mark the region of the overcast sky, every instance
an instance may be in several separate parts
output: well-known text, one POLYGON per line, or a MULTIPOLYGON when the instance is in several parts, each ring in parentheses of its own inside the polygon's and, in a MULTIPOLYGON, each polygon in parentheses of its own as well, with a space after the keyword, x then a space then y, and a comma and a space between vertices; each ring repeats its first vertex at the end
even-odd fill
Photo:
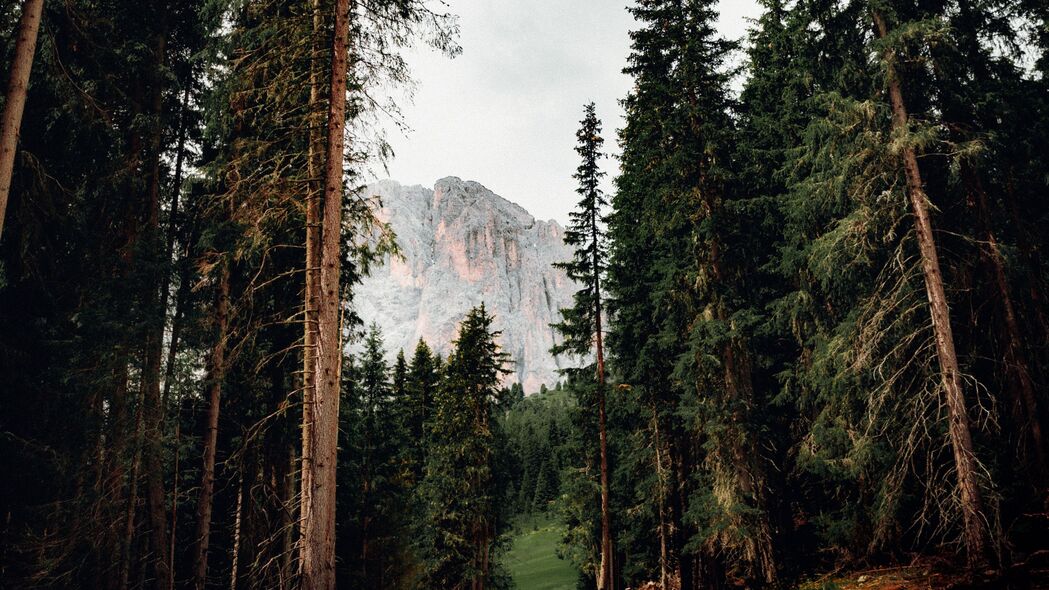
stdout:
MULTIPOLYGON (((409 133, 391 129, 387 133, 397 155, 390 164, 389 176, 405 184, 432 186, 435 180, 449 175, 478 181, 505 198, 518 203, 538 218, 565 222, 576 201, 572 176, 578 163, 574 136, 585 103, 593 100, 604 123, 607 152, 615 152, 615 129, 620 128, 623 114, 618 102, 630 89, 630 80, 620 72, 629 52, 628 32, 636 25, 619 0, 446 0, 450 12, 459 15, 463 53, 453 60, 428 49, 413 50, 407 55, 417 84, 413 104, 403 107, 409 133)), ((760 14, 755 0, 721 0, 721 35, 742 39, 749 25, 746 19, 760 14)), ((615 175, 615 160, 604 162, 610 177, 615 175)))

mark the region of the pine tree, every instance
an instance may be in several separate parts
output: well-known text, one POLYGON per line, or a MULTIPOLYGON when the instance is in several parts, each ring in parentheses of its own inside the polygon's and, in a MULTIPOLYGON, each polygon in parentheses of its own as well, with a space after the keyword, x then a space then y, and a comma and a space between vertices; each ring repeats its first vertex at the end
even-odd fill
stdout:
POLYGON ((309 473, 302 477, 309 489, 309 502, 303 509, 303 546, 302 565, 303 587, 309 590, 333 590, 335 586, 335 513, 339 391, 341 379, 342 345, 340 315, 342 304, 340 276, 342 254, 343 172, 344 140, 349 42, 352 15, 350 0, 336 0, 333 7, 333 31, 330 68, 330 89, 328 94, 327 135, 323 213, 321 237, 319 292, 320 299, 316 322, 317 348, 316 389, 304 415, 304 424, 310 424, 309 459, 303 466, 309 473))
POLYGON ((397 395, 396 365, 392 375, 385 359, 386 353, 378 326, 372 325, 365 339, 353 379, 354 397, 351 401, 353 410, 354 443, 343 455, 351 453, 356 457, 343 459, 356 467, 354 473, 340 476, 340 486, 357 486, 358 507, 353 517, 355 525, 349 538, 341 537, 338 555, 348 573, 343 582, 362 587, 398 587, 412 572, 413 557, 409 553, 410 541, 407 522, 409 511, 409 486, 404 471, 404 457, 411 444, 404 431, 400 412, 402 401, 397 395))
MULTIPOLYGON (((681 474, 702 467, 695 483, 677 475, 676 498, 671 499, 673 528, 680 531, 686 518, 699 525, 690 543, 705 550, 698 572, 682 566, 675 574, 685 585, 718 573, 720 554, 727 555, 745 577, 773 583, 777 575, 766 494, 766 458, 754 451, 760 426, 753 412, 756 394, 749 340, 755 321, 747 309, 742 281, 747 261, 737 258, 738 184, 732 150, 735 144, 734 105, 727 88, 732 74, 726 65, 735 45, 716 36, 712 2, 644 2, 632 11, 643 27, 632 34, 635 49, 627 72, 635 77, 637 87, 625 103, 629 120, 620 137, 625 150, 611 232, 614 239, 612 284, 616 320, 641 333, 616 330, 617 359, 624 360, 624 382, 641 385, 651 407, 679 407, 676 413, 688 419, 664 430, 672 434, 672 473, 681 474)), ((685 541, 678 537, 667 559, 680 563, 685 541)))
POLYGON ((407 437, 410 450, 410 466, 413 482, 418 482, 422 480, 429 445, 426 425, 432 415, 436 391, 439 384, 440 363, 426 343, 420 339, 414 351, 405 384, 406 403, 410 412, 407 418, 407 437))
POLYGON ((492 330, 493 319, 483 305, 470 311, 461 323, 458 338, 444 368, 443 378, 435 397, 434 412, 427 424, 431 446, 427 461, 423 490, 428 508, 429 537, 425 541, 426 569, 425 580, 430 586, 461 590, 483 590, 493 569, 492 552, 497 529, 495 502, 502 497, 496 486, 493 457, 496 425, 493 419, 492 410, 506 360, 495 341, 499 333, 492 330))
MULTIPOLYGON (((632 52, 624 72, 634 78, 634 90, 623 101, 627 121, 618 134, 622 150, 620 174, 615 178, 616 191, 609 220, 610 253, 608 278, 609 310, 612 321, 609 334, 610 356, 619 381, 633 394, 671 422, 682 390, 671 378, 674 360, 683 352, 683 339, 665 331, 675 323, 671 318, 674 305, 665 286, 664 261, 675 261, 674 253, 684 251, 676 234, 655 223, 662 216, 666 155, 662 147, 670 141, 670 130, 665 120, 676 98, 670 76, 675 57, 671 34, 677 8, 671 2, 641 2, 631 11, 642 26, 631 32, 632 52)), ((673 485, 668 486, 666 522, 662 529, 672 532, 668 551, 662 565, 673 572, 672 576, 685 588, 694 586, 693 560, 684 555, 688 529, 684 519, 689 483, 678 478, 694 446, 681 436, 681 428, 667 428, 667 437, 675 463, 666 470, 674 474, 673 485)), ((578 514, 574 519, 584 528, 589 518, 578 514)))
MULTIPOLYGON (((609 467, 606 416, 606 382, 603 327, 604 305, 602 283, 606 268, 607 247, 604 227, 603 210, 608 204, 600 187, 601 180, 605 174, 599 167, 604 140, 601 136, 601 121, 597 118, 595 103, 589 103, 584 108, 584 118, 577 133, 578 144, 576 150, 582 160, 574 177, 580 183, 577 192, 581 197, 576 210, 571 213, 571 223, 565 232, 564 243, 575 248, 573 261, 554 265, 565 270, 568 276, 583 286, 574 294, 573 307, 561 310, 563 321, 553 326, 565 340, 551 350, 554 355, 569 352, 578 355, 596 354, 595 377, 598 419, 601 501, 601 563, 598 584, 599 590, 614 589, 615 585, 609 490, 609 467)), ((537 491, 536 503, 540 501, 537 491)))

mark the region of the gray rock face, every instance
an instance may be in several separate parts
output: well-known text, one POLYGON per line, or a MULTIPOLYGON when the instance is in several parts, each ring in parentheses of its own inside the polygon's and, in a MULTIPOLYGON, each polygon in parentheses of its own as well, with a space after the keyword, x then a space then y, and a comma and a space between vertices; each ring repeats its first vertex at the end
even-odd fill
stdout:
POLYGON ((559 308, 570 305, 575 286, 562 271, 551 265, 570 259, 572 251, 563 244, 563 230, 556 222, 536 220, 523 208, 500 197, 478 183, 453 177, 438 180, 433 190, 418 186, 403 186, 391 180, 368 186, 367 194, 382 199, 378 217, 393 228, 404 259, 388 257, 356 290, 354 302, 365 324, 377 323, 392 357, 401 348, 409 358, 420 337, 446 357, 460 321, 471 308, 482 303, 495 318, 494 327, 502 332, 499 343, 510 357, 513 373, 504 378, 504 384, 520 382, 527 393, 536 392, 541 384, 556 384, 558 368, 576 365, 571 358, 556 358, 548 352, 555 340, 550 324, 560 319, 559 308))

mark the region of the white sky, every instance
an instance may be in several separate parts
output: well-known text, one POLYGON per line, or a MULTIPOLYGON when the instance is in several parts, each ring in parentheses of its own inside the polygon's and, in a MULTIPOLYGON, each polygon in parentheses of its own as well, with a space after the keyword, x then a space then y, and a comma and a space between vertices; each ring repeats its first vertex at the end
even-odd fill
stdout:
MULTIPOLYGON (((620 0, 445 0, 448 11, 459 16, 463 53, 453 60, 426 48, 411 51, 407 57, 417 84, 413 103, 402 108, 411 131, 387 130, 396 154, 389 166, 389 176, 403 183, 430 186, 438 179, 449 175, 480 182, 498 194, 523 206, 536 217, 564 222, 576 202, 575 183, 571 177, 578 163, 574 139, 584 104, 593 100, 604 125, 607 152, 616 152, 615 130, 621 126, 622 112, 618 102, 630 88, 630 79, 621 73, 629 53, 628 32, 635 24, 620 0)), ((756 0, 721 0, 720 32, 725 38, 743 38, 751 19, 760 15, 756 0)), ((615 175, 616 160, 606 159, 604 167, 610 178, 615 175)))

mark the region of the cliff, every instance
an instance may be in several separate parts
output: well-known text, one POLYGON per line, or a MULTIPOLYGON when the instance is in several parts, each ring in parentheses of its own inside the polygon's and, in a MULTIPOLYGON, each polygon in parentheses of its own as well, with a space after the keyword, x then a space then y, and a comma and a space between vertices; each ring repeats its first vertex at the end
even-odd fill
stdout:
POLYGON ((356 291, 355 304, 365 324, 378 323, 391 356, 402 348, 408 357, 421 337, 445 357, 456 334, 458 323, 471 307, 484 303, 502 334, 498 342, 510 357, 512 372, 503 383, 520 382, 530 394, 542 384, 553 385, 559 378, 556 370, 573 362, 571 358, 556 358, 548 352, 555 339, 549 324, 559 320, 559 309, 569 305, 575 288, 564 272, 551 265, 569 259, 572 253, 563 243, 563 230, 556 222, 537 220, 523 208, 499 196, 478 183, 453 177, 439 179, 432 190, 421 186, 405 186, 390 180, 368 186, 367 194, 381 199, 380 219, 392 225, 404 259, 387 257, 356 291))

